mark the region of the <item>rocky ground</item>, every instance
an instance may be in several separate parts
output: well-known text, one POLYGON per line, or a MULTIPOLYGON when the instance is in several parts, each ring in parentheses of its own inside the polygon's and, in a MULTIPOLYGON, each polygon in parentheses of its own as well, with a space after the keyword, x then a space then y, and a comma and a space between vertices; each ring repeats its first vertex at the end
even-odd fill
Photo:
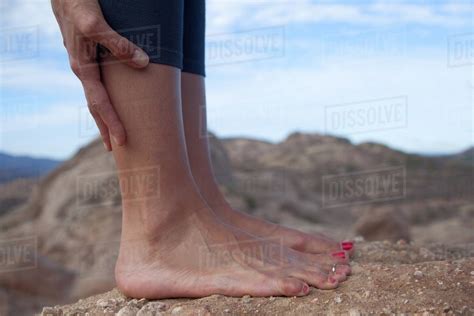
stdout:
POLYGON ((325 291, 313 289, 307 297, 272 297, 260 298, 247 296, 238 298, 215 295, 198 299, 168 299, 151 301, 126 298, 116 289, 106 293, 80 300, 76 303, 69 305, 43 308, 42 315, 142 315, 313 315, 328 314, 337 315, 341 314, 350 315, 385 314, 436 315, 441 314, 474 315, 474 243, 448 247, 443 245, 419 246, 401 241, 397 243, 383 242, 365 242, 359 241, 352 265, 354 274, 335 291, 325 291))

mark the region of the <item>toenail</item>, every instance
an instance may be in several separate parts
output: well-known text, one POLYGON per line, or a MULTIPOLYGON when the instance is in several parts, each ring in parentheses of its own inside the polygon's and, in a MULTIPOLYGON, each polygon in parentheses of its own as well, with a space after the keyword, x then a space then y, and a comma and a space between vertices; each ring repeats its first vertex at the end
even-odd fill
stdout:
POLYGON ((336 283, 337 281, 338 280, 331 276, 329 277, 328 278, 329 282, 332 283, 336 283))
POLYGON ((343 251, 338 252, 332 253, 332 256, 340 258, 345 259, 345 252, 343 251))
POLYGON ((302 290, 302 292, 301 293, 305 295, 309 293, 309 289, 310 290, 308 285, 306 284, 304 284, 302 290))
POLYGON ((350 242, 343 242, 341 243, 343 250, 348 251, 352 249, 353 248, 353 244, 352 242, 348 243, 350 242))

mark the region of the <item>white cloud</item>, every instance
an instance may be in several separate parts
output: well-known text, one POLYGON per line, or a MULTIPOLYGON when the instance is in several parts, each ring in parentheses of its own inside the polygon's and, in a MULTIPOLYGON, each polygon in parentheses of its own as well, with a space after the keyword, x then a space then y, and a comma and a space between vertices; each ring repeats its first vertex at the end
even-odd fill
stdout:
POLYGON ((358 4, 317 3, 305 0, 288 2, 276 1, 227 1, 215 0, 209 1, 207 18, 208 24, 208 32, 212 34, 249 26, 260 27, 265 25, 307 23, 325 23, 330 22, 362 25, 367 26, 378 26, 382 25, 412 23, 420 25, 428 25, 444 27, 458 27, 471 25, 471 18, 472 6, 468 3, 428 4, 414 4, 403 2, 384 2, 380 1, 358 4))
POLYGON ((1 83, 0 87, 3 89, 13 89, 23 91, 30 91, 41 92, 45 94, 70 91, 71 92, 81 91, 81 86, 80 82, 68 68, 58 66, 58 64, 51 61, 39 62, 38 58, 28 61, 18 61, 4 64, 1 70, 1 83))
POLYGON ((2 21, 0 22, 0 26, 4 28, 12 28, 28 26, 37 26, 48 36, 54 35, 59 33, 59 29, 57 25, 51 8, 51 4, 49 0, 2 0, 2 21))
MULTIPOLYGON (((472 90, 468 83, 471 77, 471 67, 447 68, 445 57, 428 52, 424 57, 402 56, 395 58, 376 58, 354 62, 338 59, 327 59, 323 65, 317 67, 314 61, 308 60, 306 67, 288 65, 282 60, 266 61, 267 65, 259 67, 254 63, 246 65, 232 65, 214 68, 208 72, 208 106, 210 114, 209 126, 219 134, 227 136, 243 134, 249 136, 278 140, 284 137, 294 129, 323 132, 325 128, 325 106, 357 102, 403 95, 408 97, 408 117, 406 127, 390 130, 383 129, 356 134, 350 133, 343 135, 357 141, 373 140, 406 150, 416 152, 428 152, 459 151, 472 144, 473 118, 472 90)), ((336 132, 330 129, 328 133, 336 132)))

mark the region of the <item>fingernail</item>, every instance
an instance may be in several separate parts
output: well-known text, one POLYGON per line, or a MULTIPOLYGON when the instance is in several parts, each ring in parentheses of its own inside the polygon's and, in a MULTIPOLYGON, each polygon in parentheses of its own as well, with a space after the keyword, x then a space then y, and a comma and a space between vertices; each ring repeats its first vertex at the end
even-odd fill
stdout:
POLYGON ((343 251, 338 252, 332 253, 332 256, 341 258, 345 259, 345 252, 343 251))
POLYGON ((147 54, 144 52, 138 49, 136 50, 135 50, 132 57, 132 61, 136 64, 141 67, 143 67, 147 66, 149 62, 149 58, 147 54))
POLYGON ((112 136, 112 138, 115 144, 117 144, 119 146, 123 145, 121 144, 123 143, 119 142, 118 138, 117 138, 114 136, 112 136))

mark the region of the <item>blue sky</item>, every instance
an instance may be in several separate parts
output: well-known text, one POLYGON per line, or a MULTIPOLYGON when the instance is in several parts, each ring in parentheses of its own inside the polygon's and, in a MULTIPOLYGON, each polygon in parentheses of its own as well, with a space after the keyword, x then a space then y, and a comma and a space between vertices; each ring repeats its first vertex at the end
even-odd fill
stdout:
MULTIPOLYGON (((296 0, 292 1, 266 0, 216 0, 207 2, 207 84, 209 123, 210 129, 222 137, 245 136, 279 141, 294 131, 326 133, 347 137, 355 142, 376 141, 406 151, 424 153, 448 153, 462 150, 473 145, 474 95, 474 39, 473 4, 469 1, 389 1, 340 2, 296 0)), ((67 158, 97 135, 97 130, 88 115, 80 83, 70 71, 59 31, 48 0, 1 0, 0 39, 0 151, 28 155, 67 158)))

